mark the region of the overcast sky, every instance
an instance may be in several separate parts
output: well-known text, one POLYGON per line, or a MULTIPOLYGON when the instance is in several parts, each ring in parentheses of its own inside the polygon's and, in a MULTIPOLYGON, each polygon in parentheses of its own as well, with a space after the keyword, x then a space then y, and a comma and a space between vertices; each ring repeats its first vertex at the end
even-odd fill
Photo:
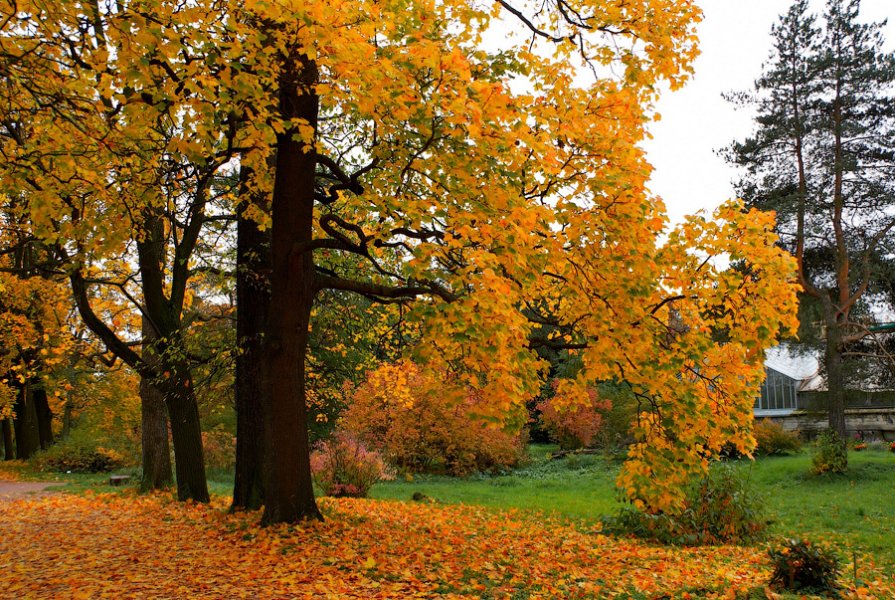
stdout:
MULTIPOLYGON (((706 17, 699 27, 702 54, 695 63, 695 75, 685 88, 673 93, 666 93, 657 106, 663 120, 651 126, 652 140, 645 144, 651 162, 655 168, 650 189, 665 200, 672 223, 702 208, 711 209, 733 195, 732 181, 737 175, 714 151, 748 135, 752 128, 752 115, 731 105, 721 98, 721 92, 748 89, 759 75, 771 48, 770 30, 780 13, 785 12, 791 4, 789 0, 699 0, 706 17)), ((890 22, 885 31, 887 48, 895 48, 895 0, 863 0, 861 19, 878 21, 888 18, 890 22)), ((816 0, 813 5, 822 10, 823 0, 816 0)))

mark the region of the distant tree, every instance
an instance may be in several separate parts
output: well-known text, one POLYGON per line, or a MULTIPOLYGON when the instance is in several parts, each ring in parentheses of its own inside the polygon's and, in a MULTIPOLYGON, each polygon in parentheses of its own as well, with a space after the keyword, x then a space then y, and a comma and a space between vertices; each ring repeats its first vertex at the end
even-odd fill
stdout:
POLYGON ((893 236, 895 197, 895 55, 883 51, 882 23, 859 23, 860 0, 828 0, 822 20, 810 13, 808 0, 797 0, 772 29, 774 49, 752 92, 732 95, 734 101, 757 109, 755 134, 729 146, 727 160, 746 169, 737 189, 749 206, 777 211, 777 227, 782 243, 797 258, 802 291, 802 316, 813 314, 820 322, 820 340, 829 393, 829 426, 845 439, 846 362, 860 355, 889 356, 874 337, 872 304, 888 299, 881 288, 883 268, 893 236))

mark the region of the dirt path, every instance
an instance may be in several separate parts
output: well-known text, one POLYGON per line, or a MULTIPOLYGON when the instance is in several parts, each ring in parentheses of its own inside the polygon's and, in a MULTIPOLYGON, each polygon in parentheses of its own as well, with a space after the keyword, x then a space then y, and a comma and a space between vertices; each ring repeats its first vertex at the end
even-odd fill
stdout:
POLYGON ((0 481, 0 501, 22 498, 32 497, 46 493, 47 488, 64 485, 60 483, 36 482, 24 482, 0 481))

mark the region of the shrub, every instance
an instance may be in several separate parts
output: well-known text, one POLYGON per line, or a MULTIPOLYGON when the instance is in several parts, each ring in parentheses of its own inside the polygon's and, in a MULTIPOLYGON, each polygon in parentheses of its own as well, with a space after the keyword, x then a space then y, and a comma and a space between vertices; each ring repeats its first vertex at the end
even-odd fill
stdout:
POLYGON ((812 473, 817 474, 828 473, 842 473, 846 471, 847 467, 847 450, 846 445, 834 431, 829 429, 821 432, 818 436, 815 445, 815 450, 812 461, 812 473))
POLYGON ((337 432, 331 439, 319 442, 316 449, 311 455, 311 468, 314 481, 325 495, 337 497, 366 497, 372 485, 381 480, 390 477, 387 467, 379 454, 369 450, 347 433, 337 432))
POLYGON ((773 568, 770 582, 772 587, 783 590, 818 594, 837 593, 839 587, 836 580, 840 570, 839 559, 832 551, 804 540, 789 539, 785 542, 782 548, 772 548, 768 552, 773 568))
POLYGON ((39 470, 48 471, 80 473, 96 473, 109 472, 126 465, 125 457, 119 452, 113 449, 100 446, 95 446, 84 441, 66 440, 37 455, 34 460, 34 464, 39 470))
POLYGON ((801 449, 801 440, 797 432, 785 430, 782 425, 766 418, 755 422, 753 428, 753 434, 756 440, 755 454, 760 456, 773 455, 778 455, 797 452, 801 449))
POLYGON ((738 544, 755 540, 763 533, 766 524, 762 502, 752 488, 750 481, 734 467, 719 464, 688 489, 683 511, 679 514, 649 514, 630 507, 622 510, 616 518, 610 520, 608 524, 610 529, 669 544, 698 545, 738 544))
POLYGON ((560 395, 555 395, 538 403, 536 407, 541 414, 541 423, 555 442, 564 450, 570 450, 591 447, 594 443, 603 423, 602 411, 609 409, 609 404, 599 399, 596 390, 590 389, 586 398, 573 399, 560 395))
POLYGON ((477 417, 482 400, 467 388, 452 384, 449 378, 439 379, 424 373, 412 363, 404 361, 395 364, 385 365, 367 374, 366 380, 351 392, 351 399, 341 421, 341 427, 369 447, 382 453, 390 463, 410 472, 446 473, 461 476, 477 471, 488 471, 516 465, 524 455, 524 440, 521 430, 524 419, 511 426, 503 427, 477 417))

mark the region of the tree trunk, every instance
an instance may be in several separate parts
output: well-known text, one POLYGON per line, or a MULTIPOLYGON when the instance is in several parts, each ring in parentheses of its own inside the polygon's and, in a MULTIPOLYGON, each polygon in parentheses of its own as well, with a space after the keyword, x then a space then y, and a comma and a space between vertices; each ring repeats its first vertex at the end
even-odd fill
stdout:
POLYGON ((10 418, 5 418, 0 425, 2 428, 2 433, 4 449, 4 458, 7 462, 15 459, 15 451, 13 441, 13 434, 10 418))
POLYGON ((204 462, 204 456, 198 407, 188 366, 183 364, 170 366, 169 377, 158 386, 164 390, 164 396, 170 420, 176 467, 175 472, 178 496, 180 501, 191 500, 199 502, 206 502, 210 500, 207 485, 204 462))
MULTIPOLYGON (((261 523, 295 522, 307 519, 322 519, 314 498, 310 468, 305 387, 305 364, 311 308, 316 290, 313 259, 310 252, 298 252, 295 247, 312 239, 316 158, 310 141, 311 152, 305 151, 303 141, 294 139, 295 129, 278 135, 272 211, 272 259, 270 315, 265 340, 270 392, 265 398, 265 451, 268 458, 265 471, 265 511, 261 523)), ((317 78, 316 65, 305 57, 288 56, 284 61, 280 78, 280 107, 282 116, 287 119, 301 118, 316 132, 319 101, 312 88, 317 78)))
POLYGON ((825 355, 825 365, 827 377, 828 401, 828 422, 830 429, 836 432, 840 439, 844 442, 846 438, 845 401, 845 388, 843 378, 843 358, 839 344, 840 336, 837 325, 827 329, 825 355))
MULTIPOLYGON (((165 489, 170 486, 173 478, 168 437, 168 422, 164 396, 151 379, 141 376, 139 386, 141 402, 141 433, 142 477, 139 489, 144 492, 165 489)), ((141 354, 144 361, 150 365, 158 366, 159 361, 154 352, 153 345, 158 338, 158 334, 148 319, 144 316, 142 320, 143 345, 141 354)))
POLYGON ((263 474, 264 464, 264 430, 263 407, 269 403, 263 399, 269 392, 263 349, 263 334, 268 316, 270 298, 267 272, 270 264, 269 235, 262 232, 254 221, 244 218, 245 202, 238 207, 237 236, 237 266, 236 279, 237 313, 236 333, 240 351, 236 358, 235 399, 237 422, 237 435, 234 489, 231 510, 252 510, 260 508, 264 502, 263 474))
POLYGON ((47 450, 54 442, 52 426, 53 415, 50 408, 46 391, 42 386, 34 386, 32 393, 36 414, 38 429, 39 442, 41 449, 47 450))
POLYGON ((72 412, 72 393, 68 392, 68 397, 64 407, 62 421, 62 432, 61 434, 63 439, 68 439, 71 430, 72 412))
POLYGON ((15 404, 15 412, 16 416, 14 424, 16 443, 16 458, 21 459, 27 459, 40 449, 40 441, 36 410, 32 395, 31 387, 28 383, 18 386, 18 392, 15 404))

